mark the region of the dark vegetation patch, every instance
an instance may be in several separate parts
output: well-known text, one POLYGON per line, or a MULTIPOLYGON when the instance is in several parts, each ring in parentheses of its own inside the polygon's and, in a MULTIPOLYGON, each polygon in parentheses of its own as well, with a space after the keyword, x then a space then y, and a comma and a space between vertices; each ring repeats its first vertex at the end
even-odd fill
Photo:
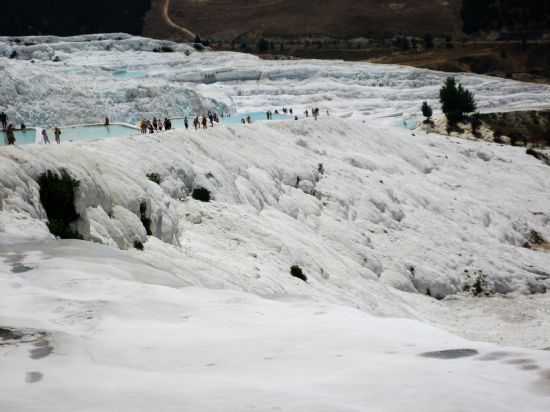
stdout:
POLYGON ((162 178, 159 173, 153 172, 145 175, 151 181, 157 184, 158 185, 160 185, 162 181, 162 178))
POLYGON ((529 234, 529 240, 523 244, 523 247, 528 248, 530 249, 535 247, 540 246, 546 243, 545 239, 536 231, 535 230, 531 230, 529 234))
POLYGON ((467 269, 463 272, 466 276, 466 281, 462 291, 467 292, 476 297, 489 296, 493 294, 491 289, 487 280, 487 275, 480 270, 478 271, 474 271, 471 275, 467 269))
POLYGON ((151 219, 147 217, 147 206, 145 202, 140 203, 140 218, 143 225, 146 230, 147 235, 150 236, 152 235, 151 226, 151 219))
POLYGON ((203 187, 198 187, 193 189, 192 196, 193 199, 198 200, 204 202, 209 202, 211 199, 211 194, 209 190, 203 187))
POLYGON ((301 280, 307 283, 307 276, 305 275, 300 267, 296 265, 292 265, 294 266, 291 266, 290 271, 291 276, 292 276, 301 280))
POLYGON ((159 48, 155 48, 154 47, 153 52, 158 53, 173 53, 174 51, 174 49, 172 47, 168 46, 162 46, 159 48))
POLYGON ((512 145, 522 144, 525 145, 530 144, 536 146, 543 147, 550 146, 550 111, 545 110, 541 111, 522 111, 502 113, 497 113, 481 114, 480 119, 485 125, 493 131, 495 141, 500 140, 504 135, 509 138, 512 145))
POLYGON ((38 177, 39 190, 41 202, 47 214, 49 221, 47 225, 51 233, 63 239, 83 239, 82 235, 71 228, 71 224, 75 222, 79 217, 74 207, 75 192, 79 189, 80 182, 72 177, 64 170, 59 174, 51 170, 47 170, 38 177))
POLYGON ((135 240, 133 243, 134 248, 140 251, 142 251, 144 250, 144 246, 142 242, 138 240, 135 240))
POLYGON ((517 31, 522 32, 527 36, 529 31, 546 31, 550 30, 550 3, 546 0, 531 0, 527 1, 523 0, 463 0, 461 14, 464 26, 463 28, 465 33, 500 31, 517 31))

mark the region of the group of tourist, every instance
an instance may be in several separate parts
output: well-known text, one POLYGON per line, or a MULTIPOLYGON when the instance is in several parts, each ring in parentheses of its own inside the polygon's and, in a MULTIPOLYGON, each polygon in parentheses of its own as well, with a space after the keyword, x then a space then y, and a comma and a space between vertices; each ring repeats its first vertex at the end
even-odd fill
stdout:
MULTIPOLYGON (((312 115, 315 119, 316 121, 319 116, 320 111, 319 108, 312 108, 311 111, 312 115)), ((304 113, 306 117, 309 117, 309 112, 306 108, 306 110, 304 113)), ((327 109, 327 116, 329 115, 329 111, 327 109)))
POLYGON ((168 131, 172 129, 172 123, 170 119, 166 118, 165 117, 163 121, 159 116, 158 120, 155 116, 152 121, 147 119, 143 119, 140 123, 140 130, 142 134, 161 132, 164 130, 168 131))
MULTIPOLYGON (((139 123, 139 127, 142 134, 152 134, 170 130, 173 128, 171 119, 165 117, 164 120, 155 116, 152 120, 144 119, 139 123)), ((197 113, 193 119, 193 127, 197 130, 202 129, 206 130, 209 122, 211 127, 220 122, 220 118, 216 112, 208 111, 207 114, 200 117, 197 113)), ((8 115, 4 112, 0 112, 0 122, 3 130, 6 134, 8 145, 14 145, 16 141, 15 135, 16 127, 11 123, 8 124, 8 115)), ((60 144, 62 131, 56 126, 53 131, 56 143, 60 144)), ((265 111, 267 120, 273 120, 273 114, 279 115, 279 109, 265 111)), ((49 136, 45 128, 41 132, 43 143, 50 144, 49 136)), ((292 108, 283 107, 281 112, 285 115, 293 115, 294 113, 292 108)), ((241 118, 241 124, 248 124, 252 123, 252 118, 248 114, 245 118, 241 118)), ((319 107, 311 109, 312 116, 316 119, 319 115, 319 107)), ((189 130, 189 120, 186 115, 183 120, 185 129, 189 130)), ((103 125, 109 127, 110 123, 109 117, 105 117, 103 125)), ((306 117, 309 117, 309 109, 304 112, 306 117)), ((21 130, 25 130, 26 126, 21 123, 21 130)), ((293 120, 298 120, 297 114, 293 120)), ((225 115, 221 113, 221 119, 225 115)), ((330 114, 327 109, 327 116, 330 114)))
MULTIPOLYGON (((56 127, 54 129, 54 134, 56 143, 59 144, 61 143, 60 138, 62 133, 60 128, 56 127)), ((50 142, 46 129, 42 129, 41 133, 42 139, 44 144, 50 144, 50 142)))

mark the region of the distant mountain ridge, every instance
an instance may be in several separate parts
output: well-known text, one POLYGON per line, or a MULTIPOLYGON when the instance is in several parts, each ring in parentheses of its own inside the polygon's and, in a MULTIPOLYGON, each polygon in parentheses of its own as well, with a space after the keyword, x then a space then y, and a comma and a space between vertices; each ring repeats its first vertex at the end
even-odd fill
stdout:
POLYGON ((9 0, 0 0, 0 36, 47 35, 69 36, 83 34, 118 32, 124 32, 130 34, 141 34, 143 30, 143 18, 151 6, 151 0, 9 0))

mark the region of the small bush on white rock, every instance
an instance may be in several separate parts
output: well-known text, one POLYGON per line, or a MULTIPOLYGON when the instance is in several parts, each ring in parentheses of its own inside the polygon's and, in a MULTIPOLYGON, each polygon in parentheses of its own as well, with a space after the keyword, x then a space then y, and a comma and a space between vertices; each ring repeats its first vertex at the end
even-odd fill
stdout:
POLYGON ((203 187, 198 187, 194 189, 193 188, 192 197, 193 199, 198 200, 204 202, 209 202, 211 199, 211 194, 209 190, 203 187))
POLYGON ((478 271, 474 271, 471 276, 466 270, 465 272, 468 280, 466 284, 463 289, 464 292, 470 293, 474 296, 478 297, 485 296, 490 296, 493 294, 489 285, 486 274, 480 270, 478 271))
POLYGON ((159 185, 162 183, 162 178, 159 173, 153 172, 152 173, 146 174, 147 178, 151 181, 159 185))
POLYGON ((292 265, 294 266, 291 266, 290 271, 291 276, 295 277, 307 283, 307 276, 305 275, 300 267, 296 265, 292 265))

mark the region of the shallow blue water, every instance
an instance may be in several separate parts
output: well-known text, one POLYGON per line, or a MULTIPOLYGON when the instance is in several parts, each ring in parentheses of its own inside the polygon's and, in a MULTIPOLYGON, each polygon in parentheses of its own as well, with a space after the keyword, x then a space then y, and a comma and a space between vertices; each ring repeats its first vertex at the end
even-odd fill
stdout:
POLYGON ((129 79, 142 78, 146 76, 146 72, 136 71, 119 70, 110 73, 114 78, 119 79, 129 79))
MULTIPOLYGON (((16 130, 14 133, 16 140, 15 145, 23 144, 31 144, 35 143, 36 133, 35 129, 28 129, 26 130, 16 130)), ((7 136, 5 132, 0 132, 0 145, 7 145, 7 136)))
POLYGON ((394 126, 399 128, 410 129, 417 127, 418 123, 419 122, 413 119, 406 119, 404 120, 399 120, 401 121, 395 123, 394 126))
POLYGON ((63 67, 58 69, 61 73, 82 74, 91 74, 111 77, 115 79, 133 79, 146 77, 148 75, 142 71, 131 71, 123 69, 114 71, 108 71, 106 70, 98 72, 91 71, 90 69, 86 69, 82 67, 63 67))
MULTIPOLYGON (((61 134, 60 138, 61 142, 86 141, 96 140, 119 137, 124 137, 132 135, 139 134, 139 131, 130 127, 122 125, 112 125, 108 126, 98 125, 93 125, 91 126, 81 126, 65 128, 61 128, 61 134)), ((55 144, 55 137, 52 129, 47 130, 47 131, 50 142, 55 144)))
MULTIPOLYGON (((139 134, 139 130, 123 125, 114 124, 109 126, 98 125, 84 126, 78 126, 65 128, 61 128, 61 134, 60 139, 62 143, 67 142, 86 141, 99 140, 111 138, 124 137, 139 134)), ((252 112, 254 113, 237 114, 221 119, 220 125, 240 124, 242 119, 246 120, 246 116, 250 116, 252 122, 267 121, 267 117, 265 112, 252 112)), ((16 144, 31 144, 35 143, 35 129, 28 129, 27 131, 15 131, 16 144)), ((183 118, 175 118, 170 120, 172 121, 173 128, 184 128, 183 118)), ((279 114, 273 114, 273 121, 290 120, 292 117, 279 114)), ((47 132, 50 143, 55 144, 55 136, 52 129, 48 129, 47 132)), ((7 145, 7 138, 5 134, 1 132, 0 145, 7 145)), ((193 117, 188 115, 189 122, 189 126, 192 127, 193 117)))

